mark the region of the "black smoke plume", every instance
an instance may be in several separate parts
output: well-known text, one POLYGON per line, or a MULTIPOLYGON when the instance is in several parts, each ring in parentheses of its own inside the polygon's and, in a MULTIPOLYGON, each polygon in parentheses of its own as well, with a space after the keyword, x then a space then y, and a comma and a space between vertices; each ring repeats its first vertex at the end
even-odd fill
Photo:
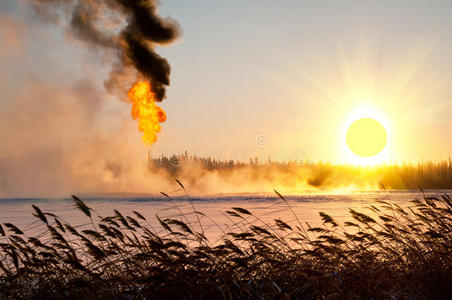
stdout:
POLYGON ((39 16, 59 24, 68 21, 70 33, 79 39, 91 45, 104 49, 114 50, 117 54, 117 60, 114 64, 109 78, 104 85, 109 91, 118 90, 118 86, 122 84, 122 80, 130 74, 149 80, 158 101, 165 99, 166 88, 169 84, 170 66, 168 62, 154 51, 155 46, 168 44, 175 40, 180 34, 180 28, 177 22, 170 18, 163 19, 157 15, 157 0, 30 0, 39 16))

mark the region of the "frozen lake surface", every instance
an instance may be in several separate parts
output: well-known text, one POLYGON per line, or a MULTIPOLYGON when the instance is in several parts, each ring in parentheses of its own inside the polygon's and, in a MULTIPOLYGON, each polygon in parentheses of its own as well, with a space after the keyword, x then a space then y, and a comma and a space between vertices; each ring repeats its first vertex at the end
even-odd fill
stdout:
MULTIPOLYGON (((212 240, 218 239, 223 231, 233 227, 239 220, 225 213, 233 207, 240 207, 249 210, 254 216, 248 216, 246 222, 269 223, 273 224, 275 219, 281 219, 290 224, 297 222, 292 212, 286 203, 276 195, 241 195, 193 197, 178 194, 170 199, 163 196, 137 196, 81 197, 89 207, 93 209, 93 216, 99 215, 103 217, 114 215, 114 208, 124 215, 134 216, 132 212, 137 211, 147 218, 151 227, 158 232, 161 228, 155 216, 158 215, 161 219, 172 218, 191 222, 196 230, 200 227, 193 209, 206 215, 198 215, 208 238, 212 240), (181 212, 185 214, 185 218, 180 216, 181 212)), ((389 200, 405 207, 411 200, 424 197, 420 191, 391 191, 387 193, 383 191, 375 192, 361 192, 342 194, 310 194, 285 197, 288 203, 299 219, 304 225, 306 221, 314 227, 322 224, 318 212, 325 212, 341 223, 351 219, 347 209, 351 208, 372 215, 371 211, 366 208, 372 205, 379 206, 377 200, 389 200)), ((38 205, 42 211, 55 214, 70 224, 84 226, 89 223, 89 219, 73 206, 72 198, 56 199, 48 199, 36 198, 34 199, 0 199, 0 223, 13 223, 30 235, 38 234, 44 229, 33 215, 32 204, 38 205)), ((432 191, 424 192, 429 196, 438 196, 452 191, 432 191)))

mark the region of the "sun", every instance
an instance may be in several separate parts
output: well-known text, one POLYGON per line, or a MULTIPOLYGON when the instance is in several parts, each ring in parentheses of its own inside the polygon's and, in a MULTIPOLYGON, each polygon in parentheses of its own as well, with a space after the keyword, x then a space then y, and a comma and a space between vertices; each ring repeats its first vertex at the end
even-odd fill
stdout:
POLYGON ((356 120, 348 127, 345 138, 348 148, 356 155, 360 157, 372 157, 380 153, 386 146, 388 139, 387 131, 383 125, 378 121, 372 118, 361 118, 356 120))
POLYGON ((342 155, 339 162, 359 166, 374 166, 391 162, 391 154, 394 149, 392 143, 393 133, 392 129, 394 124, 388 118, 383 109, 377 106, 370 100, 361 100, 353 105, 353 109, 348 111, 344 116, 340 129, 340 133, 337 137, 337 141, 340 145, 342 155))

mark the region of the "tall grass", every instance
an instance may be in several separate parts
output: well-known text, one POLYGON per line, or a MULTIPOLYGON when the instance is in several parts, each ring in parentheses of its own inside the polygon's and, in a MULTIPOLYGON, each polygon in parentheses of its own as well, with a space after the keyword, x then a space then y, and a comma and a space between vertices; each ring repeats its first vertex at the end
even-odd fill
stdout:
POLYGON ((156 216, 161 228, 152 228, 151 223, 139 211, 127 216, 115 210, 112 216, 100 217, 80 199, 74 196, 74 207, 87 217, 88 226, 75 227, 56 215, 43 211, 33 205, 34 215, 44 228, 39 235, 31 236, 13 224, 5 223, 0 226, 0 297, 8 299, 30 298, 41 299, 191 299, 284 299, 353 298, 360 299, 393 298, 399 299, 450 298, 452 294, 452 200, 446 195, 439 197, 426 197, 413 201, 409 206, 401 207, 388 199, 371 206, 372 216, 350 209, 351 221, 341 224, 325 213, 319 213, 324 225, 312 227, 295 216, 295 223, 277 219, 269 225, 250 211, 236 206, 225 212, 233 223, 218 242, 207 240, 201 222, 207 217, 193 207, 194 223, 186 215, 167 218, 156 216))

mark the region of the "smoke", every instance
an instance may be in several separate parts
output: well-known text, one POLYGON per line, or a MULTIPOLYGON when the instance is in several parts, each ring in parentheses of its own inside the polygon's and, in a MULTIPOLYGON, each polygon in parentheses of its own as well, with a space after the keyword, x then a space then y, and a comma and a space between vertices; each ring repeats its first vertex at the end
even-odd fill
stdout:
POLYGON ((0 145, 0 197, 59 197, 74 194, 100 194, 126 192, 143 193, 154 193, 172 188, 168 179, 159 172, 149 172, 141 154, 142 144, 134 130, 134 126, 129 120, 128 112, 121 108, 127 104, 118 102, 115 110, 104 111, 109 100, 102 90, 98 88, 88 80, 64 84, 43 81, 32 77, 24 80, 22 88, 13 90, 0 89, 7 92, 7 101, 0 101, 0 136, 2 141, 0 145))
MULTIPOLYGON (((0 9, 0 130, 0 197, 34 197, 67 196, 71 194, 148 193, 170 192, 179 188, 174 178, 181 179, 191 195, 252 192, 270 192, 275 188, 282 192, 306 190, 335 186, 344 177, 319 170, 295 167, 282 169, 249 167, 215 170, 204 166, 182 165, 176 173, 163 168, 154 168, 148 164, 139 135, 130 119, 127 102, 110 101, 112 97, 101 88, 102 84, 98 81, 100 64, 97 56, 86 55, 85 47, 78 45, 61 45, 61 38, 52 36, 54 30, 34 20, 16 15, 9 15, 0 9), (74 62, 69 61, 74 55, 74 62)), ((132 1, 60 0, 34 0, 32 4, 35 12, 46 21, 66 27, 68 32, 89 47, 88 54, 100 50, 112 67, 106 85, 111 91, 120 92, 122 87, 141 76, 151 80, 155 89, 160 88, 160 99, 164 98, 164 89, 169 83, 169 64, 154 52, 155 45, 169 43, 178 35, 179 29, 173 20, 156 17, 156 1, 141 1, 137 4, 128 4, 132 1), (112 53, 114 60, 109 59, 112 53)))
POLYGON ((5 57, 12 53, 19 54, 23 54, 23 40, 26 31, 23 24, 10 16, 6 15, 0 18, 0 43, 3 45, 0 48, 0 57, 5 57))
POLYGON ((123 90, 118 87, 124 86, 124 80, 134 76, 133 81, 142 78, 151 82, 152 89, 157 101, 162 101, 166 94, 166 88, 170 83, 170 64, 155 52, 155 45, 165 45, 172 42, 179 36, 181 31, 177 22, 169 17, 164 19, 157 15, 157 0, 150 0, 132 1, 126 0, 30 0, 36 13, 44 20, 67 26, 70 33, 78 39, 94 47, 107 51, 114 51, 116 55, 109 77, 105 82, 105 86, 112 94, 123 90))

